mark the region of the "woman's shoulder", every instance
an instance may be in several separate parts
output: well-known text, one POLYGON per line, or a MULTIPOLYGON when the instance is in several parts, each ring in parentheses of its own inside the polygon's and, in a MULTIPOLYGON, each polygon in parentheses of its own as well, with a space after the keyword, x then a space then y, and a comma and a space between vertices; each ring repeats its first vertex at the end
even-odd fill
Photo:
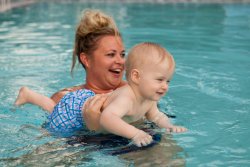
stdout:
POLYGON ((56 104, 68 93, 76 91, 84 88, 84 85, 78 85, 80 86, 75 86, 67 88, 65 88, 55 93, 51 96, 51 98, 56 104))

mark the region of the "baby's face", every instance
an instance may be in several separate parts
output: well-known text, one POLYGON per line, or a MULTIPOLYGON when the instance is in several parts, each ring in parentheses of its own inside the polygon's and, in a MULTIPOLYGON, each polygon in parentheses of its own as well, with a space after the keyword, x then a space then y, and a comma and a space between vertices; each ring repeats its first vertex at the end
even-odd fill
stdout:
POLYGON ((140 78, 139 87, 141 94, 146 98, 156 101, 158 100, 165 95, 168 90, 168 86, 174 72, 174 64, 169 62, 168 60, 163 60, 162 62, 158 63, 156 63, 152 62, 151 65, 149 65, 146 67, 141 68, 140 74, 140 78))

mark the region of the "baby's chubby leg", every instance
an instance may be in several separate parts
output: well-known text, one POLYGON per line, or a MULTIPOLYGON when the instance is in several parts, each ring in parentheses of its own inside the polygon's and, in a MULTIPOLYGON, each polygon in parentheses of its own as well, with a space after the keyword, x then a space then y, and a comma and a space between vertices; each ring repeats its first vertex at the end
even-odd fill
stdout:
POLYGON ((21 87, 19 91, 19 93, 15 102, 14 105, 18 106, 23 105, 27 103, 30 103, 38 106, 51 113, 53 110, 55 105, 56 105, 54 101, 48 97, 45 96, 35 92, 27 87, 21 87))

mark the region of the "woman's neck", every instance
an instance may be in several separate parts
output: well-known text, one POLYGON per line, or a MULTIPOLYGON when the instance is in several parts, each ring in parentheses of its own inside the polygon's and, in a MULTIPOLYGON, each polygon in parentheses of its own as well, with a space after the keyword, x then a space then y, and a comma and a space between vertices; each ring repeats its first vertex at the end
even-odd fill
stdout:
POLYGON ((85 85, 84 83, 84 88, 87 89, 91 90, 92 91, 97 94, 101 94, 108 93, 114 90, 115 89, 106 89, 100 88, 94 84, 88 82, 87 81, 85 85))
POLYGON ((111 88, 105 88, 101 87, 96 84, 95 84, 92 82, 88 82, 88 80, 85 82, 87 83, 82 86, 86 89, 87 89, 91 90, 97 94, 100 94, 112 92, 114 90, 127 84, 127 82, 122 80, 118 86, 111 88))

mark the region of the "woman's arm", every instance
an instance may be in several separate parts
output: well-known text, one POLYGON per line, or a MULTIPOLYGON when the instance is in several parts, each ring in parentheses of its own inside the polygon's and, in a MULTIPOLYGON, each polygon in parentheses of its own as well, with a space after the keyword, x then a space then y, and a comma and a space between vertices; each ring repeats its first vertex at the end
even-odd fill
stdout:
POLYGON ((65 88, 55 93, 50 97, 56 104, 60 101, 62 97, 65 97, 63 96, 70 92, 77 91, 75 90, 83 89, 84 87, 84 85, 80 85, 78 86, 74 86, 69 88, 65 88))
POLYGON ((97 131, 101 129, 100 123, 101 109, 108 96, 107 95, 107 94, 102 95, 98 94, 99 95, 96 95, 92 98, 86 101, 83 108, 83 117, 85 122, 88 129, 91 130, 97 131))

